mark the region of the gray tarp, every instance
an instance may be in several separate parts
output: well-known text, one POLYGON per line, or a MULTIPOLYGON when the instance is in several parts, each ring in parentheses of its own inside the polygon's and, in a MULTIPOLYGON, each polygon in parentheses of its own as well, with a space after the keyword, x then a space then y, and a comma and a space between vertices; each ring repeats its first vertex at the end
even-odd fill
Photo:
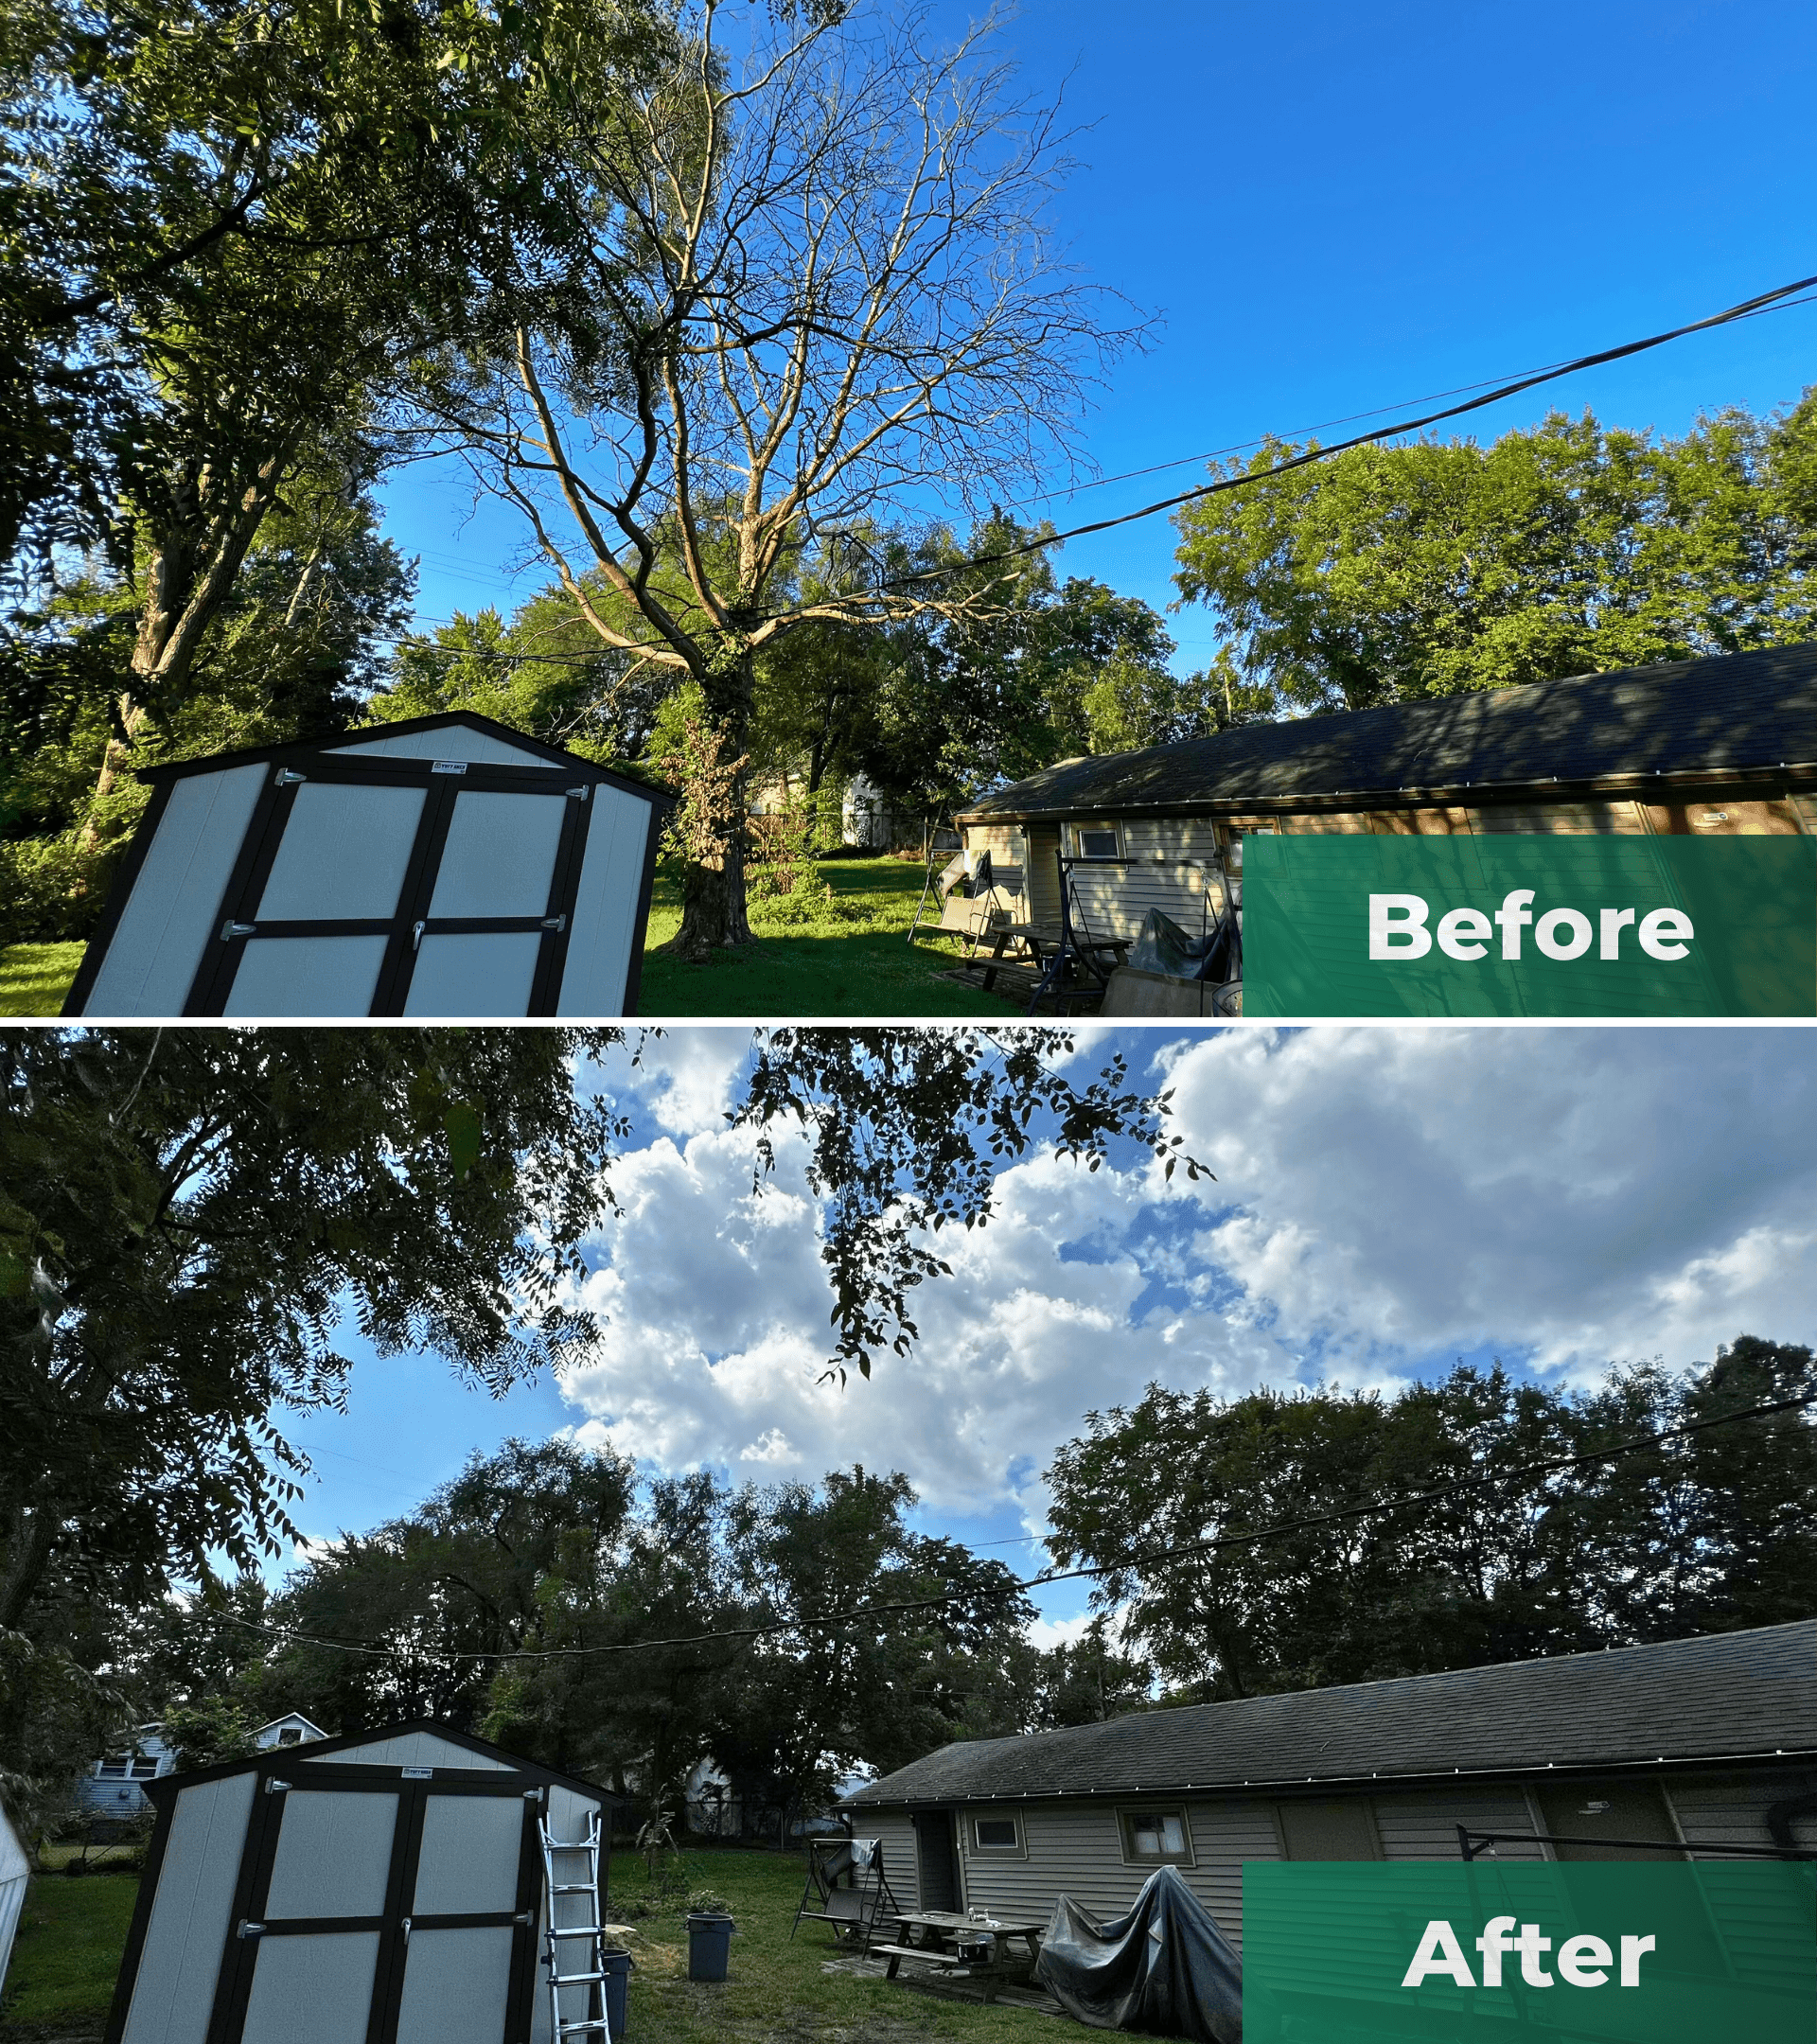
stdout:
POLYGON ((1157 908, 1147 911, 1127 959, 1130 968, 1181 979, 1221 982, 1227 977, 1227 935, 1223 918, 1201 936, 1193 936, 1157 908))
POLYGON ((1213 1919, 1173 1866, 1162 1866, 1148 1879, 1126 1915, 1097 1925, 1064 1894, 1057 1899, 1033 1975, 1078 2019, 1091 2027, 1128 2030, 1214 2044, 1240 2044, 1242 2030, 1241 1962, 1213 1919))

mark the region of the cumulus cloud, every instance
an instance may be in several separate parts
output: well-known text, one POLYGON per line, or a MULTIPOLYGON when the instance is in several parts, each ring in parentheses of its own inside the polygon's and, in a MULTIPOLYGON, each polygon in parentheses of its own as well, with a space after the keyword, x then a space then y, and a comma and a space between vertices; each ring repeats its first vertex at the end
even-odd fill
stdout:
POLYGON ((1004 1173, 992 1225, 941 1242, 954 1272, 917 1294, 918 1348, 843 1388, 825 1380, 830 1309, 815 1207, 803 1189, 799 1137, 784 1137, 775 1186, 751 1199, 750 1142, 722 1122, 748 1031, 681 1031, 656 1048, 639 1098, 662 1130, 614 1172, 623 1216, 598 1238, 585 1298, 611 1322, 605 1360, 563 1379, 579 1434, 666 1469, 712 1465, 741 1480, 811 1479, 851 1462, 906 1471, 937 1514, 1012 1512, 1041 1524, 1041 1471, 1090 1411, 1135 1400, 1150 1381, 1224 1392, 1326 1379, 1388 1385, 1486 1350, 1568 1382, 1594 1378, 1611 1359, 1697 1363, 1739 1330, 1808 1341, 1817 1321, 1817 1174, 1808 1037, 1792 1031, 1546 1030, 1230 1031, 1174 1043, 1136 1031, 1120 1039, 1138 1077, 1166 1075, 1175 1089, 1176 1125, 1219 1183, 1165 1186, 1147 1162, 1088 1173, 1044 1152, 1004 1173))

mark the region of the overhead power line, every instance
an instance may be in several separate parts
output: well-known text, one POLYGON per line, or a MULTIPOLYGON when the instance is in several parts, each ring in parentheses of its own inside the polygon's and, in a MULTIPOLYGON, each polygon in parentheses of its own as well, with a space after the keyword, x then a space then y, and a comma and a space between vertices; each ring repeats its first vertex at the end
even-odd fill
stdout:
POLYGON ((1297 1533, 1429 1505, 1471 1491, 1559 1473, 1752 1418, 1802 1410, 1817 1403, 1817 1392, 1798 1398, 1768 1402, 1568 1456, 1554 1457, 1389 1499, 1378 1499, 1244 1532, 1224 1534, 1197 1542, 1139 1551, 1114 1562, 1047 1571, 1024 1580, 907 1600, 866 1603, 838 1611, 686 1635, 574 1648, 444 1651, 438 1648, 388 1647, 263 1626, 224 1613, 212 1613, 217 1620, 285 1644, 315 1646, 371 1658, 467 1662, 584 1658, 723 1643, 745 1643, 791 1631, 833 1630, 862 1619, 913 1614, 987 1596, 1007 1596, 1059 1583, 1099 1577, 1154 1564, 1197 1559, 1227 1548, 1257 1545, 1297 1533))
MULTIPOLYGON (((1484 408, 1549 381, 1655 348, 1685 336, 1813 300, 1794 296, 1817 287, 1817 275, 1810 275, 1762 293, 1705 318, 1657 334, 1553 364, 1485 389, 1482 384, 1456 385, 1453 390, 1479 392, 1461 402, 1297 453, 1267 468, 1218 479, 1134 510, 1003 549, 888 579, 877 585, 881 590, 897 589, 1044 551, 1069 539, 1113 529, 1212 495, 1241 489, 1358 447, 1400 436, 1484 408)), ((521 655, 437 646, 418 642, 402 649, 432 656, 509 664, 531 659, 545 664, 592 665, 602 656, 521 655)), ((1039 502, 1233 452, 1324 429, 1312 427, 1151 467, 1023 502, 1039 502)), ((1344 424, 1389 408, 1381 407, 1325 423, 1344 424)))
MULTIPOLYGON (((1360 433, 1330 445, 1305 450, 1267 468, 1218 479, 1119 516, 1077 526, 1040 539, 975 556, 958 567, 984 566, 1017 558, 1073 538, 1112 529, 1212 495, 1245 487, 1358 447, 1411 432, 1487 407, 1508 397, 1571 374, 1635 355, 1697 332, 1709 330, 1770 308, 1817 285, 1817 275, 1810 275, 1757 295, 1720 312, 1667 331, 1593 353, 1521 377, 1457 404, 1360 433)), ((895 578, 881 587, 900 587, 957 572, 952 566, 895 578)))

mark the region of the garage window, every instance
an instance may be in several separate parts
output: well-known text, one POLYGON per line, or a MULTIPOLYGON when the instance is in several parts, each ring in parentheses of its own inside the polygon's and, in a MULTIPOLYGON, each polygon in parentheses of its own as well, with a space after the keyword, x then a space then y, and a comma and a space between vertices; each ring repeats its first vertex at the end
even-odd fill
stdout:
POLYGON ((1114 861, 1123 856, 1120 827, 1114 823, 1106 824, 1076 824, 1068 827, 1071 853, 1078 859, 1114 861))
POLYGON ((1176 1806, 1120 1810, 1119 1814, 1125 1863, 1147 1865, 1172 1864, 1190 1866, 1194 1863, 1190 1829, 1184 1808, 1176 1806))
POLYGON ((976 1852, 986 1855, 1025 1856, 1020 1816, 1013 1812, 973 1816, 971 1822, 973 1848, 976 1852))

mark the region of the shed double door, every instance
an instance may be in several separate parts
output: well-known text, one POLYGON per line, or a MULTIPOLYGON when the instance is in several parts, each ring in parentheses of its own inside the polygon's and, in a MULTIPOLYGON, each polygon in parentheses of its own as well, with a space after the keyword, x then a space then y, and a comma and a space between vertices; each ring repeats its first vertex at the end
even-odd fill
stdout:
POLYGON ((208 2044, 520 2044, 530 2033, 540 1873, 534 1841, 539 1797, 514 1779, 494 1783, 400 1780, 306 1779, 262 1783, 208 2035, 208 2044))
POLYGON ((256 807, 184 1012, 192 1015, 524 1015, 555 1013, 583 856, 591 788, 558 769, 322 754, 293 757, 274 767, 256 807))

